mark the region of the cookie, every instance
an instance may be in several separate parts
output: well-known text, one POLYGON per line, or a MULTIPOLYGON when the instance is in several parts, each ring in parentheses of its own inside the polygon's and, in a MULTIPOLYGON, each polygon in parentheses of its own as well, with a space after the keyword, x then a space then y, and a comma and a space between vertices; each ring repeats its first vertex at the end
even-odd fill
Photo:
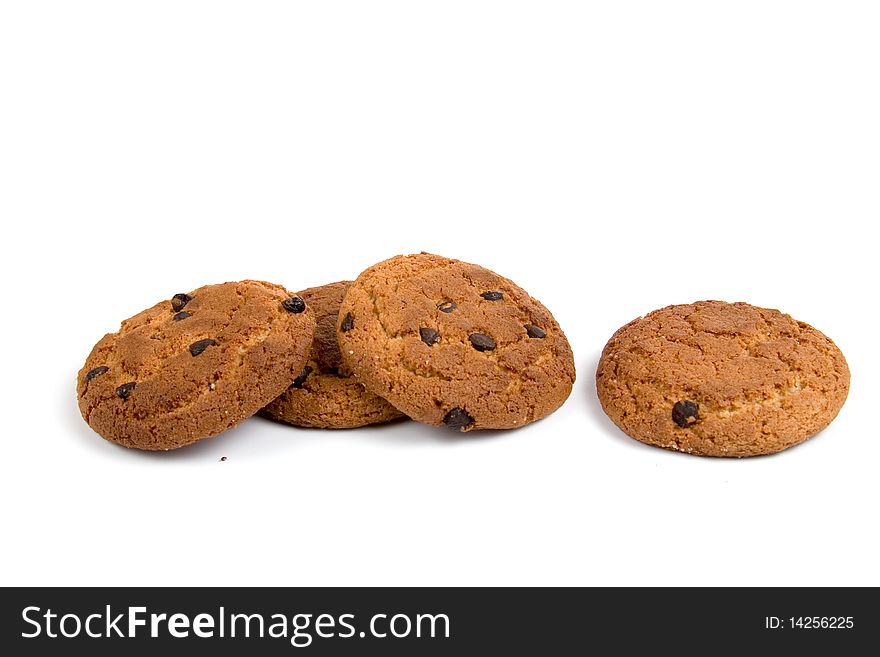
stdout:
POLYGON ((315 313, 317 326, 309 360, 294 382, 285 392, 262 411, 265 416, 297 426, 333 429, 353 428, 386 422, 405 416, 383 399, 367 391, 343 364, 336 335, 336 326, 340 305, 352 281, 344 281, 304 290, 298 294, 315 313))
POLYGON ((315 329, 314 315, 301 298, 289 294, 281 287, 256 280, 205 286, 192 292, 177 294, 123 322, 119 331, 105 336, 95 346, 78 375, 77 392, 80 410, 87 423, 105 439, 127 446, 147 450, 166 450, 180 447, 224 431, 252 415, 285 390, 305 366, 315 329))
POLYGON ((800 443, 823 429, 834 419, 847 398, 850 376, 845 357, 832 341, 817 330, 778 311, 739 303, 704 301, 691 304, 670 306, 641 317, 619 329, 604 348, 596 374, 597 391, 602 407, 615 424, 630 436, 648 444, 698 455, 740 457, 771 454, 800 443))
POLYGON ((423 423, 461 431, 516 428, 542 418, 559 408, 569 395, 576 375, 568 340, 549 311, 511 281, 481 267, 440 256, 425 253, 391 258, 364 271, 350 288, 341 306, 337 328, 343 361, 369 390, 385 399, 408 416, 423 423))

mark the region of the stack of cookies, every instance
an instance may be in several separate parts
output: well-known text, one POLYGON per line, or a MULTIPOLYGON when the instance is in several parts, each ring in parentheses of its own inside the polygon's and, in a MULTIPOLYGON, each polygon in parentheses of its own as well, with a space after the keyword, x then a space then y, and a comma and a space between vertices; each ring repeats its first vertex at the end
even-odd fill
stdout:
MULTIPOLYGON (((79 374, 77 394, 82 415, 93 429, 111 442, 146 450, 171 450, 219 433, 256 414, 301 427, 339 429, 378 424, 404 417, 458 431, 519 428, 549 415, 567 400, 576 377, 571 348, 559 325, 547 309, 511 281, 476 265, 424 253, 392 258, 368 268, 354 282, 342 281, 292 294, 278 285, 250 280, 208 286, 174 296, 123 322, 120 330, 99 340, 79 374)), ((814 436, 836 417, 848 395, 850 375, 843 353, 821 332, 780 312, 743 303, 702 301, 659 309, 622 327, 609 339, 597 367, 596 389, 603 410, 622 431, 645 444, 697 455, 739 457, 776 453, 814 436)))
POLYGON ((354 282, 343 281, 293 294, 278 285, 253 280, 206 286, 159 303, 123 322, 119 332, 106 335, 93 349, 77 378, 78 407, 87 423, 104 438, 126 446, 148 450, 170 450, 217 434, 258 413, 297 426, 321 428, 353 428, 408 417, 423 423, 459 431, 517 428, 543 418, 560 407, 569 395, 576 376, 572 352, 564 333, 548 310, 511 281, 481 267, 426 253, 391 258, 364 271, 354 282))

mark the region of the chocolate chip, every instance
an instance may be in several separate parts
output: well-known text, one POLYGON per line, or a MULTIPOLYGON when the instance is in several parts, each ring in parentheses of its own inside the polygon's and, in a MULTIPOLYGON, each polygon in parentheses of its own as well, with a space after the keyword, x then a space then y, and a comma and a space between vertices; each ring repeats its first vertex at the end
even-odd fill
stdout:
POLYGON ((192 299, 190 295, 183 293, 178 293, 173 296, 171 300, 171 304, 174 311, 177 312, 181 311, 192 299))
POLYGON ((495 301, 503 299, 503 293, 499 291, 487 291, 479 295, 484 299, 491 301, 495 301))
POLYGON ((687 428, 699 420, 699 406, 696 402, 685 400, 676 403, 673 408, 672 413, 672 419, 680 428, 687 428))
POLYGON ((347 332, 351 330, 354 326, 354 320, 351 313, 347 313, 343 319, 340 328, 342 332, 347 332))
POLYGON ((179 312, 175 314, 172 318, 174 321, 178 321, 191 317, 191 313, 190 313, 183 311, 184 312, 179 312))
POLYGON ((482 352, 494 350, 497 347, 495 341, 489 336, 479 333, 474 333, 469 336, 469 339, 473 347, 477 350, 482 352))
POLYGON ((419 330, 420 336, 422 341, 429 346, 432 346, 440 341, 440 336, 439 332, 431 328, 420 328, 419 330))
POLYGON ((541 328, 533 324, 528 324, 523 327, 526 329, 527 333, 530 338, 538 338, 538 339, 546 337, 546 332, 541 328))
POLYGON ((293 383, 291 387, 298 388, 302 388, 303 384, 309 375, 313 370, 310 366, 305 366, 293 383))
POLYGON ((285 299, 282 303, 282 305, 285 310, 292 313, 301 313, 307 308, 304 300, 296 296, 285 299))
POLYGON ((457 308, 457 304, 455 302, 447 300, 442 302, 438 305, 438 309, 442 312, 447 313, 451 313, 457 308))
POLYGON ((446 413, 443 419, 444 425, 453 430, 461 430, 474 424, 475 420, 463 409, 459 407, 455 407, 446 413))
POLYGON ((86 373, 85 377, 85 381, 89 382, 96 377, 105 373, 110 369, 106 366, 100 366, 93 369, 86 373))
POLYGON ((219 344, 216 340, 208 338, 209 339, 203 339, 191 344, 189 347, 190 352, 193 357, 197 356, 201 354, 210 346, 215 346, 219 344))
POLYGON ((136 385, 136 382, 131 382, 120 385, 116 390, 116 395, 123 400, 127 400, 132 392, 136 385))

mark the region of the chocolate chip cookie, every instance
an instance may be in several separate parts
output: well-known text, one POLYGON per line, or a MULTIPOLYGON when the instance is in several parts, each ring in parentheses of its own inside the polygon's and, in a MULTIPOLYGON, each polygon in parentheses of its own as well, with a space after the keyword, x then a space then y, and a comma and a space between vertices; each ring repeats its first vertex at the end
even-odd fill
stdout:
POLYGON ((835 344, 819 331, 780 312, 740 303, 703 301, 691 304, 670 306, 641 317, 619 329, 604 348, 596 374, 597 392, 603 408, 616 425, 633 438, 649 444, 698 455, 742 457, 775 453, 806 440, 827 426, 842 408, 848 394, 850 375, 845 358, 835 344))
POLYGON ((305 366, 315 329, 314 315, 303 300, 276 285, 255 280, 205 286, 189 293, 180 293, 124 321, 118 333, 108 334, 95 345, 78 377, 77 393, 80 410, 87 423, 104 438, 122 445, 147 450, 166 450, 184 446, 227 429, 255 413, 287 388, 305 366))
POLYGON ((309 360, 291 386, 277 399, 263 409, 262 414, 296 426, 335 429, 352 428, 385 422, 405 416, 383 399, 367 391, 345 366, 342 361, 336 334, 336 327, 340 306, 351 281, 344 281, 305 290, 298 294, 315 313, 317 326, 309 360))
POLYGON ((559 408, 569 395, 576 375, 570 345, 555 319, 546 308, 511 281, 481 267, 440 256, 424 253, 391 258, 364 271, 347 292, 339 313, 338 338, 344 362, 368 390, 384 398, 401 411, 420 422, 461 431, 516 428, 542 418, 559 408))

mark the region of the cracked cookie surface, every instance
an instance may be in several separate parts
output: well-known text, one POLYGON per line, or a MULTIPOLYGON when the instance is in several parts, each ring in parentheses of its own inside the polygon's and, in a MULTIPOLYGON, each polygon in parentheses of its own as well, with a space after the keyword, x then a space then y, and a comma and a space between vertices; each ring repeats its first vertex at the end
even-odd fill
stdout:
POLYGON ((127 446, 147 450, 166 450, 180 447, 226 430, 255 413, 289 386, 305 365, 315 330, 314 314, 303 302, 277 285, 256 281, 241 281, 201 287, 189 293, 179 293, 123 322, 118 333, 108 334, 97 343, 79 373, 77 383, 78 404, 84 419, 95 431, 108 440, 127 446))
POLYGON ((619 329, 605 346, 596 373, 597 392, 603 408, 615 424, 633 438, 652 445, 699 455, 740 457, 775 453, 805 440, 829 425, 844 404, 849 390, 850 373, 843 354, 832 341, 816 329, 781 312, 740 303, 705 301, 668 307, 639 318, 619 329))
POLYGON ((479 266, 424 253, 391 258, 364 271, 347 293, 340 309, 337 334, 344 362, 368 389, 384 398, 416 421, 461 431, 516 428, 542 418, 557 409, 567 399, 576 376, 570 345, 555 319, 546 308, 511 281, 479 266))
POLYGON ((296 426, 335 429, 353 428, 387 422, 405 416, 382 398, 366 390, 362 383, 351 374, 342 361, 336 333, 336 328, 340 305, 352 281, 343 281, 304 290, 298 294, 315 313, 317 327, 308 362, 300 372, 295 382, 277 399, 264 408, 261 414, 296 426))

